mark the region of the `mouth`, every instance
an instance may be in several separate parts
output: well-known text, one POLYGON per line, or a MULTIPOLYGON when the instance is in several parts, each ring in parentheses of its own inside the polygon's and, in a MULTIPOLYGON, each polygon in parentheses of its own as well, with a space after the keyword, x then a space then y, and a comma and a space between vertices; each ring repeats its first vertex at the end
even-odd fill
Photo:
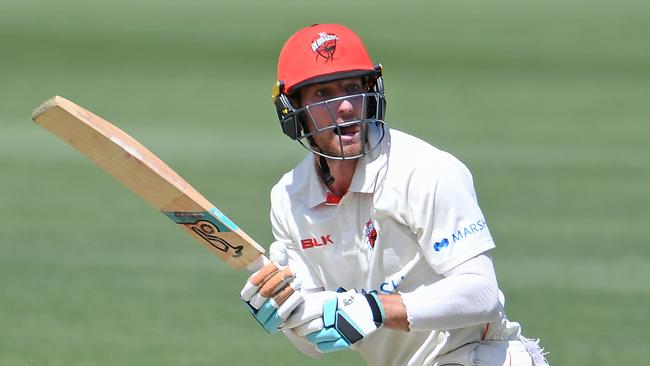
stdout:
POLYGON ((360 132, 361 128, 362 127, 358 124, 354 124, 348 126, 336 128, 332 130, 335 135, 342 136, 347 136, 352 137, 356 135, 360 132))

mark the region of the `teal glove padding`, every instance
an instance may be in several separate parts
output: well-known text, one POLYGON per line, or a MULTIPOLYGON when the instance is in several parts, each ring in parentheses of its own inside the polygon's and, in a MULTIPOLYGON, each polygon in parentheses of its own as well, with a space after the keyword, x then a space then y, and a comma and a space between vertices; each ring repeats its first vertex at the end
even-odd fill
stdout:
POLYGON ((369 334, 382 326, 385 321, 384 310, 376 293, 360 294, 353 290, 350 290, 324 302, 322 308, 322 329, 311 333, 306 336, 307 340, 318 348, 322 352, 331 352, 348 348, 361 340, 369 334))
POLYGON ((298 291, 300 284, 288 267, 279 266, 271 262, 249 277, 247 282, 241 292, 241 297, 243 301, 247 306, 254 317, 264 329, 270 333, 278 332, 280 328, 291 312, 302 303, 302 297, 298 291))
POLYGON ((249 302, 245 302, 249 309, 251 313, 258 322, 266 331, 270 333, 274 333, 278 332, 280 327, 284 321, 277 313, 278 308, 277 305, 273 304, 271 300, 266 300, 263 304, 258 310, 252 307, 249 302))

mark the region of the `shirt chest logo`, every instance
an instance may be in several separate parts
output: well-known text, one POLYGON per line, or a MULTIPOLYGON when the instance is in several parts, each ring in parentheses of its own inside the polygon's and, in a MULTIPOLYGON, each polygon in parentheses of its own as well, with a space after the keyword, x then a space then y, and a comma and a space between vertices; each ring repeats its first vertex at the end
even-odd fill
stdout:
POLYGON ((372 219, 366 223, 364 232, 364 236, 366 239, 371 248, 374 249, 375 244, 377 237, 377 230, 376 230, 373 222, 372 219))
POLYGON ((331 233, 326 235, 322 235, 318 239, 314 237, 302 239, 301 242, 302 249, 307 249, 325 246, 327 245, 334 244, 334 243, 331 237, 331 233))

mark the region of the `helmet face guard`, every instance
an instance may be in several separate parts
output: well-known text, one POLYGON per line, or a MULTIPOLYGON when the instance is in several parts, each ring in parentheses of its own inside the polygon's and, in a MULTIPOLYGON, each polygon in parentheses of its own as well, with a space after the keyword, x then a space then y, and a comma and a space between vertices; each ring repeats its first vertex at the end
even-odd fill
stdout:
POLYGON ((278 61, 278 77, 273 92, 273 100, 283 133, 293 140, 297 141, 310 151, 323 157, 331 159, 357 159, 377 147, 385 135, 384 127, 385 101, 383 80, 381 76, 381 66, 373 64, 360 38, 346 27, 336 24, 316 24, 300 30, 290 37, 282 48, 278 61), (361 78, 365 88, 363 92, 324 100, 308 105, 297 105, 293 98, 301 88, 311 85, 325 83, 348 78, 361 78), (354 130, 359 132, 363 147, 360 152, 351 153, 349 147, 346 155, 344 147, 346 140, 349 144, 352 137, 344 137, 356 124, 361 128, 354 130), (354 106, 354 119, 343 120, 337 112, 340 105, 347 101, 354 106), (327 146, 318 146, 316 142, 326 135, 338 136, 338 149, 334 148, 331 143, 327 146), (381 139, 372 139, 372 147, 367 137, 370 131, 379 130, 381 139))
POLYGON ((326 158, 340 160, 357 159, 375 149, 383 139, 385 132, 384 125, 385 101, 383 85, 383 80, 380 75, 380 66, 377 66, 378 71, 369 89, 365 92, 337 97, 304 106, 294 106, 290 97, 283 93, 278 93, 275 99, 275 106, 283 133, 310 151, 326 158), (359 124, 361 139, 363 143, 362 150, 354 154, 346 154, 344 150, 343 136, 343 128, 359 124), (330 132, 338 136, 339 152, 325 152, 315 143, 313 136, 330 132), (345 101, 351 103, 357 112, 355 117, 337 123, 337 111, 340 104, 345 101), (367 138, 370 129, 376 129, 380 137, 370 142, 367 138), (315 115, 321 116, 317 125, 315 115), (328 116, 327 121, 323 121, 323 116, 328 116))

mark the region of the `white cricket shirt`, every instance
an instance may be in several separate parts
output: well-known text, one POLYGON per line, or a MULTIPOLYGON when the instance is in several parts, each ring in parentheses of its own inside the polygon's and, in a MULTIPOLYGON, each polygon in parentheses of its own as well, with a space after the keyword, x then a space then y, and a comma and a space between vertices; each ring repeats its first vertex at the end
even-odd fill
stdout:
MULTIPOLYGON (((419 139, 396 130, 389 130, 379 148, 359 159, 349 191, 336 204, 321 180, 313 155, 309 155, 278 182, 271 192, 271 221, 276 241, 286 248, 289 265, 301 280, 305 288, 322 288, 335 291, 339 288, 386 293, 406 293, 441 280, 442 274, 463 262, 494 247, 486 221, 479 207, 470 172, 459 160, 419 139)), ((478 341, 485 337, 485 325, 445 331, 416 331, 406 332, 381 328, 355 346, 369 364, 393 365, 424 364, 441 354, 467 343, 478 341)), ((505 317, 496 322, 505 324, 505 317)))

